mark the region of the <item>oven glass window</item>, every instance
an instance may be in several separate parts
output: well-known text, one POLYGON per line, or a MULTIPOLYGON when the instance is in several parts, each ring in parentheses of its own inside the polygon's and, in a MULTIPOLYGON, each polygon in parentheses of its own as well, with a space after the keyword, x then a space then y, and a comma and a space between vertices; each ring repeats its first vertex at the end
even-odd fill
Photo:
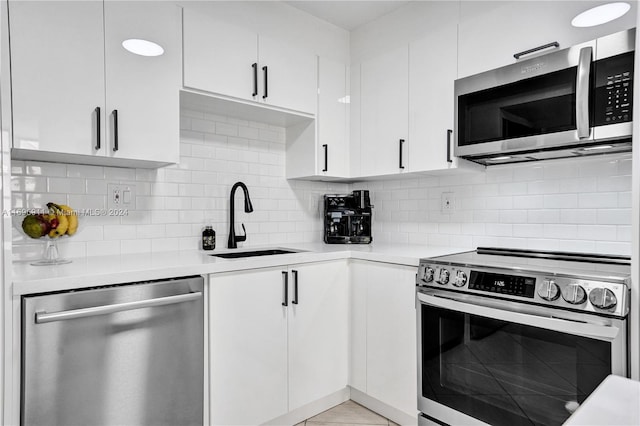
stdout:
POLYGON ((576 80, 577 66, 567 69, 458 97, 458 144, 464 146, 486 142, 573 130, 576 130, 576 80))
POLYGON ((422 326, 422 396, 495 426, 534 425, 561 425, 611 371, 611 348, 610 343, 532 327, 421 305, 422 326))

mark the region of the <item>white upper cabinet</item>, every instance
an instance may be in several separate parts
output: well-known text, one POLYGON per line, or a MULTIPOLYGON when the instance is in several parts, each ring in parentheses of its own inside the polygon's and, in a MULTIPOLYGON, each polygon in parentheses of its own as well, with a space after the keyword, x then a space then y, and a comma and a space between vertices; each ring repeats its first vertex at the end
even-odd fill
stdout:
POLYGON ((459 8, 459 2, 428 2, 431 13, 425 15, 425 25, 430 29, 426 36, 409 43, 409 121, 408 168, 410 172, 444 170, 458 167, 458 159, 453 157, 454 129, 454 81, 457 69, 457 27, 459 8))
POLYGON ((81 163, 147 167, 154 167, 179 161, 179 103, 181 43, 181 9, 174 5, 161 2, 29 2, 10 2, 10 21, 13 105, 13 158, 22 158, 81 163), (123 49, 122 42, 130 38, 150 40, 164 47, 164 54, 157 57, 135 55, 123 49))
POLYGON ((365 176, 372 176, 394 174, 407 170, 407 166, 408 108, 408 96, 409 92, 408 83, 408 45, 392 49, 361 63, 359 111, 360 109, 360 175, 365 176))
POLYGON ((215 21, 205 14, 186 8, 184 12, 184 87, 192 88, 225 95, 239 99, 258 100, 258 37, 256 33, 249 30, 220 21, 215 21))
POLYGON ((318 85, 317 74, 318 63, 316 54, 291 46, 285 42, 264 36, 259 36, 259 91, 258 98, 267 104, 286 108, 315 115, 317 108, 317 89, 318 85))
POLYGON ((110 148, 109 155, 115 158, 142 160, 148 159, 159 162, 174 163, 179 161, 179 91, 181 79, 181 10, 170 2, 137 2, 105 1, 106 94, 106 113, 110 115, 108 130, 110 148), (164 49, 163 55, 150 57, 133 54, 122 47, 123 40, 138 38, 155 42, 164 49), (117 115, 117 135, 114 121, 114 110, 117 115))
POLYGON ((106 149, 95 149, 99 140, 104 144, 106 128, 97 126, 97 119, 104 123, 104 95, 105 91, 104 60, 103 7, 102 2, 51 2, 13 1, 9 3, 11 19, 11 51, 13 106, 13 148, 104 157, 106 149))
MULTIPOLYGON (((606 24, 588 28, 578 28, 571 26, 571 21, 578 13, 608 1, 552 1, 548 2, 530 1, 461 1, 459 37, 459 58, 458 77, 464 77, 516 62, 514 54, 558 41, 560 50, 605 35, 635 27, 636 13, 636 2, 630 2, 632 9, 623 17, 606 24)), ((536 55, 528 55, 521 58, 529 58, 536 55)), ((547 49, 537 54, 551 51, 547 49)))
POLYGON ((187 8, 184 13, 184 87, 199 90, 240 100, 253 101, 308 114, 315 114, 317 102, 317 56, 313 53, 261 35, 249 29, 218 21, 206 15, 187 8))
POLYGON ((303 123, 287 130, 287 147, 286 170, 287 178, 328 179, 349 177, 349 151, 347 135, 348 109, 347 67, 343 64, 321 56, 318 65, 318 85, 317 92, 318 112, 314 123, 307 124, 303 123), (311 133, 312 129, 316 133, 308 135, 304 132, 311 133))
POLYGON ((319 61, 318 114, 318 133, 316 150, 317 154, 317 160, 316 168, 321 176, 349 177, 348 123, 348 109, 350 100, 348 88, 348 81, 347 77, 348 69, 344 64, 322 57, 319 61))

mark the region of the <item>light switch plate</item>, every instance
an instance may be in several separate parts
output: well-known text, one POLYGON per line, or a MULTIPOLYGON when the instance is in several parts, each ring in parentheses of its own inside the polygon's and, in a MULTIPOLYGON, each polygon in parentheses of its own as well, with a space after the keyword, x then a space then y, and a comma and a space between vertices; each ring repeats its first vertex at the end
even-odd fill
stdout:
POLYGON ((131 184, 126 184, 108 183, 108 191, 107 199, 108 197, 107 209, 120 209, 135 210, 136 190, 136 186, 131 184))

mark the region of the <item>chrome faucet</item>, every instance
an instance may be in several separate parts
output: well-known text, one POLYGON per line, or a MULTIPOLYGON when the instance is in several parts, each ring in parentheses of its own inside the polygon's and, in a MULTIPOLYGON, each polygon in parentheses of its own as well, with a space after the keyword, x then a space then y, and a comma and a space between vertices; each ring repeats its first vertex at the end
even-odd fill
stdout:
POLYGON ((230 199, 230 228, 228 242, 228 248, 237 248, 237 242, 241 242, 246 240, 246 230, 244 224, 242 224, 244 235, 238 236, 235 235, 234 218, 234 200, 235 192, 238 187, 242 187, 244 194, 244 209, 247 214, 253 212, 253 207, 249 195, 247 187, 243 182, 238 182, 233 185, 231 190, 230 199))

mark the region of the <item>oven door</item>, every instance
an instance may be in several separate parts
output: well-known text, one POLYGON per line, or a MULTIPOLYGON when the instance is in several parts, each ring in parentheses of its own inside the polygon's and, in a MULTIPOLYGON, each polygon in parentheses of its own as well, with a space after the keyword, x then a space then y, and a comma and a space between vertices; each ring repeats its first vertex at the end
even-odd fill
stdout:
POLYGON ((427 416, 448 424, 535 425, 561 425, 609 373, 627 376, 626 338, 627 334, 625 321, 489 298, 485 298, 440 290, 420 288, 417 293, 418 365, 418 409, 427 416))
POLYGON ((456 142, 454 152, 456 156, 468 157, 481 156, 505 156, 512 152, 527 151, 536 151, 587 142, 593 139, 589 113, 590 99, 591 67, 595 42, 590 42, 455 81, 456 100, 455 109, 456 142))

